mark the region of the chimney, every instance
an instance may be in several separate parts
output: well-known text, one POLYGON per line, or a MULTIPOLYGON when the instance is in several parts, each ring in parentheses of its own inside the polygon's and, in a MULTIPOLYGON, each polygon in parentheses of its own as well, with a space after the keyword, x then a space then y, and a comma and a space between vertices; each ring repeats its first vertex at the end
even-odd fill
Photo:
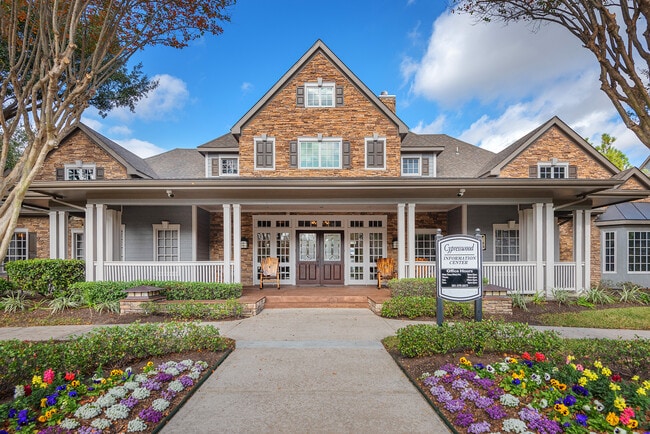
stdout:
POLYGON ((394 113, 396 113, 396 96, 394 95, 389 95, 387 91, 382 91, 379 97, 382 102, 394 113))

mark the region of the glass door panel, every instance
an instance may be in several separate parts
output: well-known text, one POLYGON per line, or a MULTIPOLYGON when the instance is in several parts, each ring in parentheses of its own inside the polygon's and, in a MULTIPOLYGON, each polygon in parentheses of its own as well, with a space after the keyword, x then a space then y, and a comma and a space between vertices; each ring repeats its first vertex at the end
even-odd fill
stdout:
POLYGON ((324 233, 324 262, 341 262, 341 233, 324 233))

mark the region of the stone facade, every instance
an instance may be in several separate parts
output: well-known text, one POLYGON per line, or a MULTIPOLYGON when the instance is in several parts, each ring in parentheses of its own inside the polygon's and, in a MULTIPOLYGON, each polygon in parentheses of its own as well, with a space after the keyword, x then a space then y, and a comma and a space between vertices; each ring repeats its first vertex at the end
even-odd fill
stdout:
POLYGON ((267 103, 262 109, 243 126, 239 142, 239 168, 241 176, 276 177, 391 177, 400 176, 400 138, 397 125, 356 87, 323 53, 317 52, 267 103), (324 138, 339 138, 344 141, 349 141, 351 148, 351 167, 340 169, 301 169, 290 166, 290 142, 302 137, 317 137, 319 133, 324 138), (296 89, 306 83, 315 83, 320 77, 323 82, 334 82, 336 86, 343 86, 344 105, 340 107, 317 108, 298 106, 296 100, 296 89), (264 135, 275 140, 275 170, 255 170, 254 138, 264 135), (385 170, 365 170, 365 138, 372 138, 374 133, 385 139, 385 170))
POLYGON ((127 179, 128 177, 126 168, 99 146, 91 141, 85 133, 80 130, 77 130, 70 135, 55 149, 50 152, 47 157, 42 168, 36 177, 35 181, 56 181, 56 169, 60 168, 64 168, 67 163, 73 165, 80 161, 84 164, 95 164, 97 168, 104 168, 104 179, 127 179))
MULTIPOLYGON (((18 220, 16 228, 17 230, 24 229, 31 235, 36 237, 36 258, 50 258, 50 247, 49 243, 50 238, 49 229, 49 217, 45 215, 46 216, 21 216, 18 220)), ((31 256, 29 259, 33 259, 31 256)))
POLYGON ((581 179, 609 179, 614 173, 597 161, 581 146, 576 143, 556 126, 546 132, 527 148, 501 169, 499 177, 504 178, 529 178, 529 167, 540 162, 549 162, 554 156, 561 163, 577 166, 577 177, 581 179))

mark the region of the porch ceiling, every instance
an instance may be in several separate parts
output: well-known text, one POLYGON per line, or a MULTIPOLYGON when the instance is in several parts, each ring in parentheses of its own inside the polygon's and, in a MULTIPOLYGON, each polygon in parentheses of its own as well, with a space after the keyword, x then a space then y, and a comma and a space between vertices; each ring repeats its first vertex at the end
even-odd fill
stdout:
POLYGON ((603 180, 553 180, 529 179, 407 179, 401 178, 349 179, 335 178, 280 179, 243 178, 223 180, 219 179, 162 181, 158 180, 120 180, 34 183, 25 203, 49 207, 48 201, 52 198, 61 203, 83 206, 87 203, 169 205, 185 205, 194 204, 206 207, 217 206, 223 203, 240 203, 248 207, 260 207, 286 210, 286 205, 300 205, 303 209, 322 210, 349 209, 353 207, 360 211, 367 210, 394 209, 394 204, 407 202, 431 207, 431 210, 446 210, 464 203, 483 204, 529 203, 539 201, 553 201, 556 206, 567 206, 579 202, 589 201, 591 196, 615 187, 621 181, 603 180), (173 191, 173 197, 169 197, 167 190, 173 191), (463 195, 459 197, 460 189, 464 189, 463 195))

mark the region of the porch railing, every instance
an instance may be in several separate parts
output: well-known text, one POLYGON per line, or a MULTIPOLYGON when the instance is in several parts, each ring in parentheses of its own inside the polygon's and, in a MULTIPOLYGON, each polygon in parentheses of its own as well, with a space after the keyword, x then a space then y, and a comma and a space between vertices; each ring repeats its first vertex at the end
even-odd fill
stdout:
MULTIPOLYGON (((141 262, 105 262, 103 269, 104 274, 103 279, 113 281, 154 280, 160 280, 211 282, 224 282, 224 261, 196 262, 166 262, 144 261, 141 262)), ((231 264, 231 276, 234 276, 234 264, 231 264)))
POLYGON ((562 262, 560 263, 556 263, 554 267, 554 283, 553 287, 557 289, 572 290, 576 288, 575 270, 576 264, 575 262, 562 262))

